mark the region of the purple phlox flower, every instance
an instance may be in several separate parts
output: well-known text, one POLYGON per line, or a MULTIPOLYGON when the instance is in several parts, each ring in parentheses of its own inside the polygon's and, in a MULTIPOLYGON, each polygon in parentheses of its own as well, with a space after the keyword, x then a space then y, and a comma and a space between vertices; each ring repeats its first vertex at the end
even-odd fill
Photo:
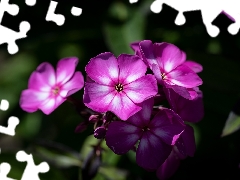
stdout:
POLYGON ((202 84, 202 80, 196 73, 202 71, 202 66, 194 61, 186 61, 186 54, 174 45, 166 42, 160 43, 153 43, 149 40, 144 40, 139 43, 139 50, 136 43, 130 46, 135 50, 136 54, 141 54, 140 56, 153 72, 157 79, 159 84, 166 86, 167 88, 171 88, 182 96, 188 99, 192 99, 196 98, 197 94, 194 90, 194 88, 202 84))
POLYGON ((95 111, 103 113, 109 111, 117 115, 120 119, 125 120, 140 110, 141 110, 141 104, 143 101, 156 95, 158 90, 156 78, 152 75, 145 75, 147 67, 139 57, 134 55, 121 54, 117 59, 112 53, 107 52, 99 55, 91 59, 86 68, 86 72, 88 76, 85 86, 84 97, 84 104, 91 109, 95 111))
POLYGON ((170 178, 177 170, 180 164, 180 161, 188 156, 193 157, 194 153, 195 153, 196 147, 194 136, 194 131, 192 127, 188 125, 186 125, 186 127, 184 131, 180 136, 175 145, 174 145, 170 155, 168 157, 162 165, 158 168, 156 173, 158 178, 161 180, 164 180, 170 178))
POLYGON ((198 89, 195 89, 198 94, 198 95, 195 99, 191 100, 184 98, 170 88, 163 88, 167 99, 170 105, 172 110, 176 113, 185 121, 196 123, 203 119, 204 113, 203 96, 202 92, 198 89))
POLYGON ((20 107, 24 110, 28 112, 34 112, 40 109, 43 113, 48 114, 52 113, 55 109, 65 101, 67 97, 73 94, 78 91, 83 87, 84 83, 84 79, 82 73, 78 71, 75 73, 75 69, 78 63, 78 59, 74 57, 71 57, 62 59, 58 62, 56 72, 50 63, 46 62, 39 65, 36 70, 31 75, 28 84, 28 89, 24 90, 21 95, 20 100, 20 107))
POLYGON ((132 116, 126 121, 115 121, 109 124, 108 129, 106 135, 106 143, 113 152, 117 154, 122 154, 126 153, 135 146, 136 143, 140 140, 136 153, 136 161, 138 165, 148 170, 156 170, 166 159, 169 155, 172 149, 172 147, 176 142, 182 132, 184 131, 185 125, 179 116, 170 109, 163 108, 151 119, 152 110, 154 102, 153 98, 144 101, 143 105, 142 110, 132 116))

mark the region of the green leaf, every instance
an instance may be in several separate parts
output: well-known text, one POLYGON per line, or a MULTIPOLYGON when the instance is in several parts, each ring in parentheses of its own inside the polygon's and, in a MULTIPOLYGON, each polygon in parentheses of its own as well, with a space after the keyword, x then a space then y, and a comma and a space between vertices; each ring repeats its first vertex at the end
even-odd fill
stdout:
POLYGON ((81 167, 82 163, 82 162, 79 157, 76 156, 75 153, 68 151, 70 152, 64 152, 61 150, 54 150, 46 149, 46 148, 41 146, 37 146, 34 151, 36 155, 40 156, 41 158, 46 160, 50 163, 59 168, 66 168, 70 167, 75 166, 81 167))
POLYGON ((224 128, 222 132, 222 136, 221 134, 222 137, 233 133, 240 129, 240 116, 235 114, 234 112, 230 112, 230 113, 226 122, 224 128))
MULTIPOLYGON (((128 174, 129 173, 125 170, 120 169, 110 166, 101 166, 99 169, 99 175, 102 175, 103 176, 105 180, 126 180, 126 178, 128 174)), ((100 177, 102 176, 97 176, 93 179, 95 180, 99 180, 101 179, 100 177)))
POLYGON ((121 25, 115 25, 108 23, 107 22, 104 26, 104 31, 106 39, 106 42, 111 51, 117 56, 120 54, 124 53, 133 54, 133 50, 131 50, 130 45, 131 42, 143 40, 144 36, 145 24, 145 19, 144 14, 139 11, 133 11, 131 15, 131 18, 123 24, 121 25))

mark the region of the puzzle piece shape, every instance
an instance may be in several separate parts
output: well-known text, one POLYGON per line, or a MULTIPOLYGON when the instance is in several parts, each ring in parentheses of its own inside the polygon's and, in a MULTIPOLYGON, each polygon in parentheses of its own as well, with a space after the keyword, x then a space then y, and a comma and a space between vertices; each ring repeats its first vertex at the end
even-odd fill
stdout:
POLYGON ((36 0, 25 0, 25 3, 29 6, 34 6, 36 4, 36 0))
POLYGON ((2 99, 0 105, 0 110, 4 111, 8 110, 9 106, 9 102, 7 101, 8 100, 2 99))
POLYGON ((8 4, 9 0, 1 0, 0 5, 0 22, 2 22, 2 17, 3 19, 4 12, 8 12, 10 14, 14 16, 18 14, 19 10, 19 7, 18 6, 14 4, 9 4, 9 2, 8 4))
POLYGON ((24 21, 20 23, 20 28, 19 26, 20 32, 16 32, 8 28, 1 25, 0 26, 0 44, 7 43, 8 43, 8 51, 10 54, 14 54, 18 52, 18 47, 15 42, 16 40, 21 39, 27 37, 26 33, 30 30, 30 24, 28 22, 24 21))
POLYGON ((138 0, 129 0, 129 1, 131 4, 134 3, 138 2, 138 0))
POLYGON ((10 164, 3 162, 5 163, 1 163, 0 166, 0 179, 3 180, 17 180, 15 179, 14 179, 7 177, 7 175, 10 171, 11 167, 10 164))
POLYGON ((10 14, 14 16, 18 14, 19 10, 19 8, 17 5, 13 4, 8 4, 9 0, 1 0, 0 5, 0 45, 4 43, 7 43, 8 45, 8 52, 11 54, 16 54, 14 53, 18 52, 18 47, 15 42, 16 40, 21 39, 27 37, 26 34, 30 29, 30 25, 28 22, 24 21, 21 22, 19 27, 20 31, 21 32, 16 32, 6 27, 1 25, 2 20, 4 13, 4 12, 8 12, 10 14))
POLYGON ((19 123, 19 119, 17 117, 11 116, 8 120, 8 127, 4 127, 0 125, 0 133, 6 134, 7 135, 14 136, 15 134, 15 129, 16 127, 19 123))
POLYGON ((54 22, 59 26, 63 25, 65 21, 65 17, 63 15, 59 14, 55 14, 55 10, 57 6, 58 2, 52 1, 51 0, 49 7, 46 17, 46 21, 52 21, 54 22))
POLYGON ((38 174, 40 173, 44 173, 48 172, 50 168, 48 164, 45 162, 40 163, 39 165, 35 165, 32 154, 26 154, 26 152, 22 151, 18 151, 16 155, 16 159, 20 162, 27 162, 27 165, 22 176, 21 180, 40 180, 38 174))
POLYGON ((77 7, 74 7, 74 5, 71 9, 71 14, 75 16, 80 16, 82 13, 82 9, 77 7))
POLYGON ((233 35, 237 34, 240 28, 240 16, 239 9, 237 9, 237 7, 239 8, 240 4, 240 0, 213 0, 209 1, 195 0, 156 0, 152 3, 150 8, 152 12, 157 13, 161 12, 162 8, 162 5, 165 4, 171 7, 179 12, 175 20, 175 24, 177 25, 181 25, 185 24, 186 20, 183 14, 185 12, 191 11, 202 10, 201 11, 203 22, 209 35, 212 37, 216 37, 219 33, 220 32, 219 28, 212 24, 212 23, 218 15, 224 11, 225 12, 235 19, 235 22, 228 27, 228 29, 229 33, 233 35))

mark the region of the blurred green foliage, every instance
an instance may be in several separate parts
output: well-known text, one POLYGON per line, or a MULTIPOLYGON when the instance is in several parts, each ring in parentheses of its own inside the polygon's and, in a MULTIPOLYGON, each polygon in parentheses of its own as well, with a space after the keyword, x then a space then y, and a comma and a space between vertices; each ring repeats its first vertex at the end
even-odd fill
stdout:
MULTIPOLYGON (((180 168, 171 179, 202 179, 207 177, 211 179, 240 179, 240 170, 238 166, 240 162, 240 131, 222 138, 221 133, 229 113, 240 94, 240 58, 239 54, 240 42, 240 35, 232 36, 227 32, 227 27, 232 22, 223 15, 219 15, 213 23, 222 29, 220 35, 216 38, 211 38, 207 33, 201 19, 200 11, 185 13, 187 21, 184 26, 176 26, 174 22, 177 12, 164 4, 161 14, 153 14, 150 9, 151 0, 140 0, 135 4, 131 4, 127 1, 114 0, 112 1, 85 1, 76 3, 71 1, 59 3, 57 12, 65 15, 66 21, 64 25, 59 27, 52 22, 46 22, 44 18, 47 11, 48 3, 38 2, 36 6, 31 9, 26 7, 23 2, 18 2, 21 10, 24 9, 18 18, 12 19, 8 14, 6 19, 13 21, 2 20, 4 25, 15 28, 23 18, 29 20, 33 26, 27 38, 17 41, 20 51, 15 55, 8 55, 6 45, 2 45, 0 51, 0 99, 7 99, 11 105, 7 112, 0 111, 0 124, 6 126, 8 117, 13 115, 19 117, 20 123, 16 129, 16 136, 12 137, 0 134, 0 146, 2 150, 0 157, 0 162, 7 162, 11 164, 12 168, 9 174, 11 178, 20 179, 26 163, 16 162, 15 155, 17 151, 24 150, 28 153, 33 153, 36 164, 46 160, 50 165, 50 172, 38 175, 41 180, 57 179, 61 180, 80 179, 79 170, 87 156, 98 141, 91 136, 93 130, 91 126, 83 133, 75 134, 74 129, 83 119, 77 115, 72 106, 66 102, 48 116, 39 111, 29 114, 21 110, 18 104, 21 91, 27 88, 28 79, 31 73, 41 63, 47 61, 55 66, 58 60, 67 56, 77 56, 80 60, 77 69, 84 73, 84 67, 91 58, 103 52, 111 51, 117 56, 122 53, 133 53, 129 46, 130 42, 149 39, 156 43, 164 41, 173 43, 186 52, 189 59, 193 60, 203 65, 203 71, 200 75, 204 82, 200 89, 204 92, 205 118, 200 122, 193 125, 196 134, 197 150, 195 156, 182 161, 180 168), (70 13, 70 8, 74 5, 83 8, 83 14, 79 17, 73 17, 70 13), (43 143, 38 144, 39 140, 43 143)), ((103 148, 102 157, 102 165, 94 180, 152 180, 156 179, 155 173, 146 171, 136 165, 134 153, 130 152, 122 156, 116 155, 107 148, 106 144, 102 143, 103 148)), ((73 97, 81 99, 84 90, 80 90, 73 97)))

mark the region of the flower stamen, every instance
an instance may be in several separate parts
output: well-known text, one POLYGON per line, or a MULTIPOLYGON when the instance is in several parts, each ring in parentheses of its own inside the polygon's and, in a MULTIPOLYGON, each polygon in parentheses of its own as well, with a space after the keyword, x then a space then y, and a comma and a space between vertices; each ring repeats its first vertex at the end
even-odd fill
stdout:
POLYGON ((123 89, 123 85, 119 83, 119 84, 116 85, 115 88, 118 92, 121 92, 123 89))
POLYGON ((150 127, 145 126, 147 127, 142 128, 142 130, 143 132, 151 130, 148 128, 150 127))
POLYGON ((59 87, 55 87, 52 91, 55 96, 59 94, 60 88, 59 87))
POLYGON ((166 74, 164 73, 162 73, 161 76, 163 80, 166 78, 166 74))

